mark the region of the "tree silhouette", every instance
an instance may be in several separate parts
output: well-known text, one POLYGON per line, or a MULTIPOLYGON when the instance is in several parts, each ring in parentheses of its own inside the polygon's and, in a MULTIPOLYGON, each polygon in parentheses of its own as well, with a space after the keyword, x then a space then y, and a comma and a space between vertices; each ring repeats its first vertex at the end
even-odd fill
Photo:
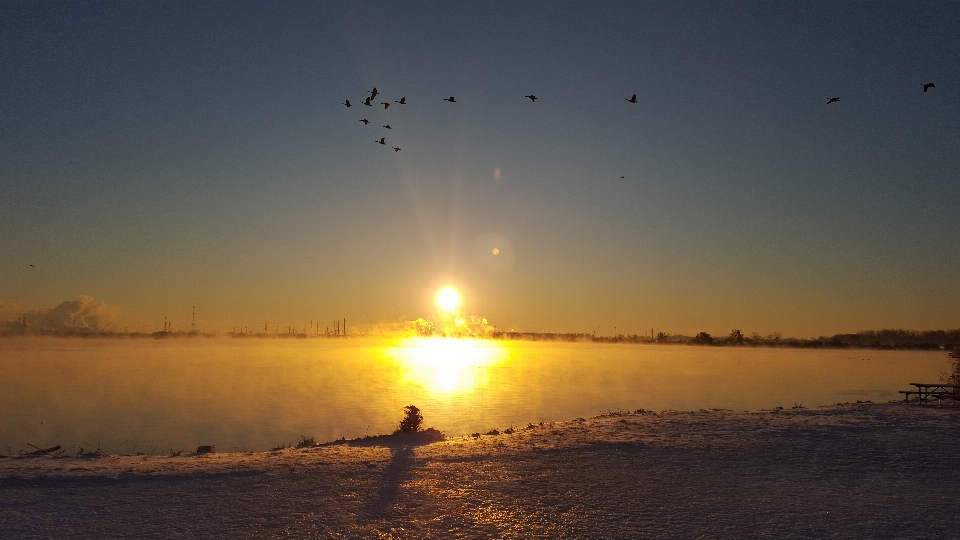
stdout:
POLYGON ((712 344, 713 340, 712 336, 708 333, 704 332, 700 332, 694 337, 694 342, 701 344, 712 344))
POLYGON ((423 419, 420 409, 414 405, 409 405, 404 407, 405 415, 398 425, 398 427, 395 433, 416 433, 421 431, 421 426, 423 419))

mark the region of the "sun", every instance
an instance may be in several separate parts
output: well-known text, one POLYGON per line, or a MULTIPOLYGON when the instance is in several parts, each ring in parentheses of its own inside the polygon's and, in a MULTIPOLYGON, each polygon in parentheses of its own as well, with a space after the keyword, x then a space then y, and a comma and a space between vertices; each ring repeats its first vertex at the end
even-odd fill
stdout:
POLYGON ((455 288, 448 286, 442 289, 437 293, 436 300, 437 306, 447 312, 453 313, 459 306, 461 302, 461 298, 459 293, 455 288))

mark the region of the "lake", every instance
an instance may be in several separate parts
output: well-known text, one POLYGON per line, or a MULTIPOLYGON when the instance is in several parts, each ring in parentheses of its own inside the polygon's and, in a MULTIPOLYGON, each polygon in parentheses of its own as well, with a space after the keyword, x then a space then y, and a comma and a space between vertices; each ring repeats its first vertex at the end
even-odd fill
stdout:
POLYGON ((744 410, 801 405, 810 407, 841 402, 894 400, 912 382, 935 382, 949 367, 945 351, 819 350, 439 339, 173 339, 163 340, 129 339, 0 339, 0 453, 11 454, 32 445, 95 448, 120 453, 190 450, 199 445, 215 445, 218 451, 261 451, 311 435, 319 442, 391 432, 400 420, 404 405, 415 404, 423 411, 424 423, 453 436, 530 423, 567 420, 615 410, 690 410, 716 408, 744 410))

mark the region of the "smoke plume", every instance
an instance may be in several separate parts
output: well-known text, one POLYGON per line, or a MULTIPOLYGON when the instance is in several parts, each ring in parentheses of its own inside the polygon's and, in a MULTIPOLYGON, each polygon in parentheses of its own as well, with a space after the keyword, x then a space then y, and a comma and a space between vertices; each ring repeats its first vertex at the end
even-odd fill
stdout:
POLYGON ((80 295, 77 300, 68 300, 52 308, 44 308, 16 313, 17 304, 9 303, 0 304, 0 315, 3 319, 2 327, 6 332, 15 331, 27 333, 80 334, 105 332, 113 330, 114 310, 104 302, 85 295, 80 295), (15 319, 11 320, 11 315, 15 315, 15 319))

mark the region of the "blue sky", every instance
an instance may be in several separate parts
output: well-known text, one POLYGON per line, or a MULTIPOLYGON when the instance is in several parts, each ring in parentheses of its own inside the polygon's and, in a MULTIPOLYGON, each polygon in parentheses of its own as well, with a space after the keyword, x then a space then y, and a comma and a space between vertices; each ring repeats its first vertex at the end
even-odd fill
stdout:
POLYGON ((432 292, 447 282, 463 289, 466 309, 505 329, 620 332, 771 332, 807 336, 885 327, 922 329, 960 327, 956 201, 960 200, 960 4, 948 3, 587 2, 383 3, 129 2, 65 3, 3 2, 0 19, 0 301, 26 309, 90 295, 118 309, 119 324, 139 329, 158 329, 165 315, 185 328, 193 305, 207 330, 273 321, 284 326, 345 317, 359 325, 431 316, 432 292), (390 109, 359 105, 375 85, 390 109))

